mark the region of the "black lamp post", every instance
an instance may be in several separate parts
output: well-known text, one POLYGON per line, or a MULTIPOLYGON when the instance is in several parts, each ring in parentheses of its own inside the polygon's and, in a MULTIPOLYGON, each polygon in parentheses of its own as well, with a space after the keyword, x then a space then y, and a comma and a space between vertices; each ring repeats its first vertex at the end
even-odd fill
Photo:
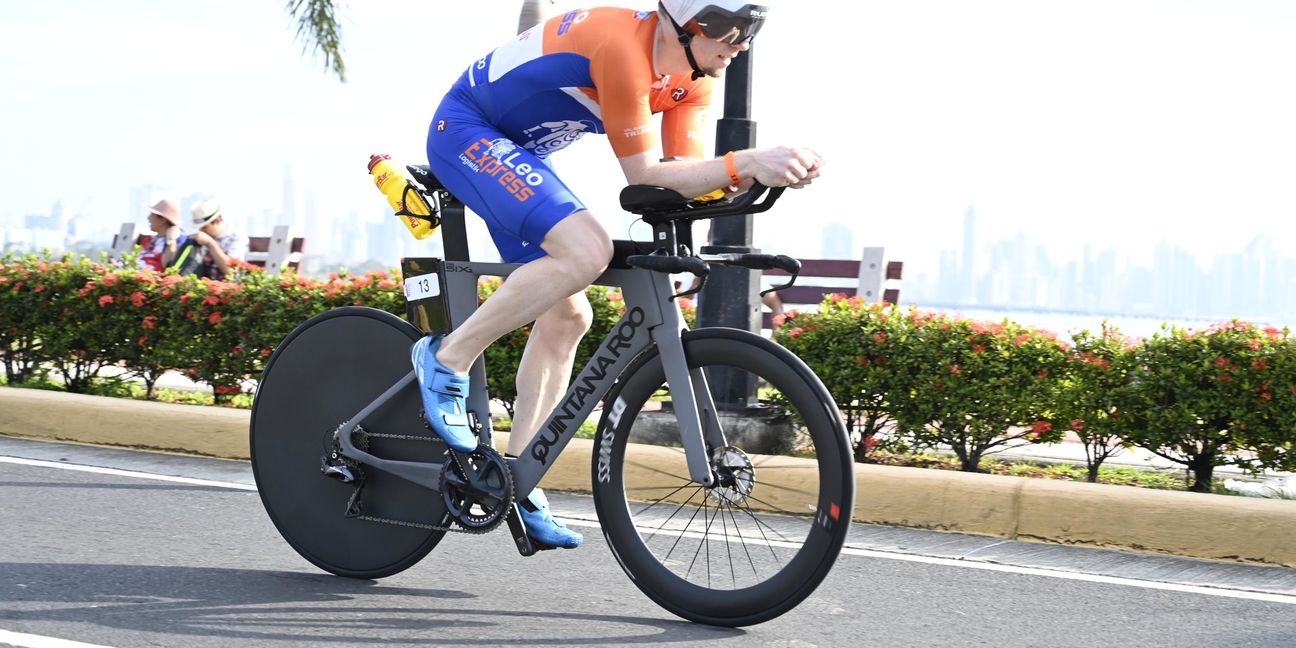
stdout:
MULTIPOLYGON (((698 326, 724 326, 759 333, 761 322, 758 294, 759 284, 759 271, 734 267, 715 265, 698 298, 698 326)), ((716 153, 720 155, 732 151, 753 148, 756 140, 756 124, 750 118, 752 49, 733 58, 725 73, 724 116, 717 123, 716 153)), ((745 253, 758 251, 753 248, 753 219, 750 215, 717 218, 712 221, 709 245, 700 249, 702 253, 745 253)), ((746 373, 728 370, 716 372, 708 377, 718 407, 729 410, 740 410, 755 404, 755 384, 746 373)))

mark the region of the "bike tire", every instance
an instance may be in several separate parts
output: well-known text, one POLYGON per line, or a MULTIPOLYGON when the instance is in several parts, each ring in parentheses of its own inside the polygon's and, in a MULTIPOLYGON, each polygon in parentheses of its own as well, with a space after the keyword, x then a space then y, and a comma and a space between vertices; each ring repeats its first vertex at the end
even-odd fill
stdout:
MULTIPOLYGON (((768 413, 799 435, 802 450, 811 443, 814 460, 755 453, 746 456, 751 469, 750 491, 707 489, 690 480, 682 449, 631 443, 631 436, 655 419, 679 430, 672 416, 654 415, 644 407, 662 397, 665 381, 660 355, 653 348, 629 366, 605 399, 592 459, 594 499, 604 535, 622 568, 641 591, 668 611, 694 622, 733 627, 762 623, 789 611, 810 595, 828 574, 843 545, 850 523, 854 500, 854 464, 844 424, 835 403, 818 377, 797 356, 767 339, 736 329, 711 328, 685 332, 683 344, 690 369, 703 368, 710 382, 714 367, 731 367, 765 380, 765 393, 780 400, 782 410, 758 406, 749 411, 768 413), (724 537, 713 543, 712 539, 723 525, 724 537), (657 524, 671 507, 676 507, 670 518, 657 524), (693 526, 699 514, 707 521, 693 526)), ((740 440, 725 426, 730 447, 759 442, 740 440)))
MULTIPOLYGON (((428 554, 444 536, 444 531, 347 517, 348 504, 357 487, 321 475, 321 463, 332 444, 334 430, 410 371, 409 346, 422 335, 409 323, 387 312, 365 307, 344 307, 321 313, 293 329, 271 356, 259 385, 251 413, 250 438, 251 464, 263 505, 278 531, 302 557, 325 571, 342 576, 369 579, 385 577, 407 569, 428 554)), ((370 438, 368 451, 380 457, 440 463, 446 446, 424 427, 416 384, 412 383, 361 423, 368 432, 430 438, 423 440, 370 438)), ((438 494, 394 476, 362 466, 364 490, 359 500, 366 515, 426 525, 445 526, 445 509, 438 494)))

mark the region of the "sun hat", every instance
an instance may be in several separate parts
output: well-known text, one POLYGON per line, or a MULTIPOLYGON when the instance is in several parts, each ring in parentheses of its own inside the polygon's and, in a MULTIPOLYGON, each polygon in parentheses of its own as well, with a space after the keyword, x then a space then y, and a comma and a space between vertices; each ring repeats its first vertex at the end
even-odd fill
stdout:
POLYGON ((173 225, 179 225, 180 217, 180 209, 176 203, 168 199, 162 199, 153 205, 148 207, 150 213, 159 215, 168 221, 173 225))
POLYGON ((221 215, 221 207, 216 201, 208 199, 201 202, 194 206, 191 211, 194 225, 200 227, 204 226, 221 215))

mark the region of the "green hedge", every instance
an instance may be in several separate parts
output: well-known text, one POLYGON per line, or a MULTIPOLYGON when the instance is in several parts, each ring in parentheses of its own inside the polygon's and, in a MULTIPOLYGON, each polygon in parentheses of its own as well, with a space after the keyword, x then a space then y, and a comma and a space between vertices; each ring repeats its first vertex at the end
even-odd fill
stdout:
MULTIPOLYGON (((217 403, 227 403, 259 375, 276 346, 298 325, 317 313, 347 305, 371 306, 403 317, 405 304, 397 275, 378 271, 357 276, 332 274, 326 282, 288 274, 273 275, 247 268, 236 283, 206 280, 142 270, 115 268, 87 260, 30 255, 0 258, 0 353, 10 385, 33 378, 45 367, 52 367, 71 392, 85 392, 104 367, 118 366, 144 381, 150 397, 158 377, 173 369, 212 387, 217 403)), ((513 380, 530 328, 524 326, 490 347, 486 354, 491 393, 511 411, 517 393, 513 380)), ((579 371, 624 311, 620 292, 596 286, 585 291, 595 312, 591 331, 578 350, 574 371, 579 371)), ((500 286, 500 279, 484 278, 478 286, 482 300, 500 286)), ((696 312, 689 300, 681 300, 686 319, 692 321, 696 312)))
MULTIPOLYGON (((1208 489, 1213 467, 1232 464, 1250 470, 1296 470, 1296 342, 1288 332, 1235 321, 1198 332, 1167 327, 1147 340, 1131 341, 1115 329, 1076 333, 1070 341, 1010 322, 986 323, 831 295, 816 312, 791 312, 780 318, 774 338, 802 357, 822 378, 845 415, 859 461, 866 460, 881 438, 900 448, 950 447, 965 470, 977 470, 981 458, 1015 441, 1049 444, 1069 432, 1085 443, 1091 479, 1104 460, 1123 447, 1138 445, 1192 470, 1198 491, 1208 489)), ((217 403, 225 403, 254 383, 277 344, 301 322, 330 308, 363 304, 403 316, 404 304, 398 277, 385 272, 332 276, 325 281, 247 270, 235 284, 111 267, 88 260, 29 255, 0 257, 0 353, 10 385, 56 371, 69 391, 84 392, 106 366, 120 367, 143 380, 150 396, 160 375, 174 369, 212 387, 217 403)), ((517 393, 513 378, 530 330, 526 326, 502 338, 485 353, 491 393, 511 411, 517 393)), ((619 291, 593 286, 586 291, 594 311, 592 328, 578 351, 574 371, 580 370, 624 310, 619 291)), ((488 278, 479 283, 479 298, 486 299, 501 283, 488 278)), ((687 321, 696 318, 692 303, 681 299, 687 321)))
POLYGON ((981 457, 1016 439, 1038 444, 1056 442, 1068 430, 1085 443, 1092 480, 1103 460, 1124 446, 1137 445, 1192 470, 1195 490, 1208 491, 1213 467, 1232 464, 1251 470, 1296 470, 1296 342, 1286 329, 1262 329, 1245 322, 1229 322, 1198 332, 1168 326, 1145 341, 1132 341, 1108 326, 1096 335, 1082 330, 1069 343, 1050 334, 1010 322, 986 323, 830 295, 816 312, 788 312, 773 337, 800 356, 823 377, 846 416, 855 439, 857 457, 865 459, 884 429, 893 433, 888 442, 903 447, 947 446, 957 454, 964 470, 976 471, 981 457))

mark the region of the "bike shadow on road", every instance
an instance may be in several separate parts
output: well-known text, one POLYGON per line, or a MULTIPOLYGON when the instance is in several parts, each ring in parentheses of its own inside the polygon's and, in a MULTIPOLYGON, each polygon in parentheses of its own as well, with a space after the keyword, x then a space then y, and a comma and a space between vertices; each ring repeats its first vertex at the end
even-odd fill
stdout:
POLYGON ((372 580, 352 579, 317 573, 172 566, 0 562, 0 617, 42 624, 89 623, 128 631, 297 643, 450 643, 473 645, 609 645, 693 641, 744 636, 744 630, 698 625, 681 620, 584 613, 549 609, 530 611, 480 608, 478 595, 456 590, 391 586, 372 580))

